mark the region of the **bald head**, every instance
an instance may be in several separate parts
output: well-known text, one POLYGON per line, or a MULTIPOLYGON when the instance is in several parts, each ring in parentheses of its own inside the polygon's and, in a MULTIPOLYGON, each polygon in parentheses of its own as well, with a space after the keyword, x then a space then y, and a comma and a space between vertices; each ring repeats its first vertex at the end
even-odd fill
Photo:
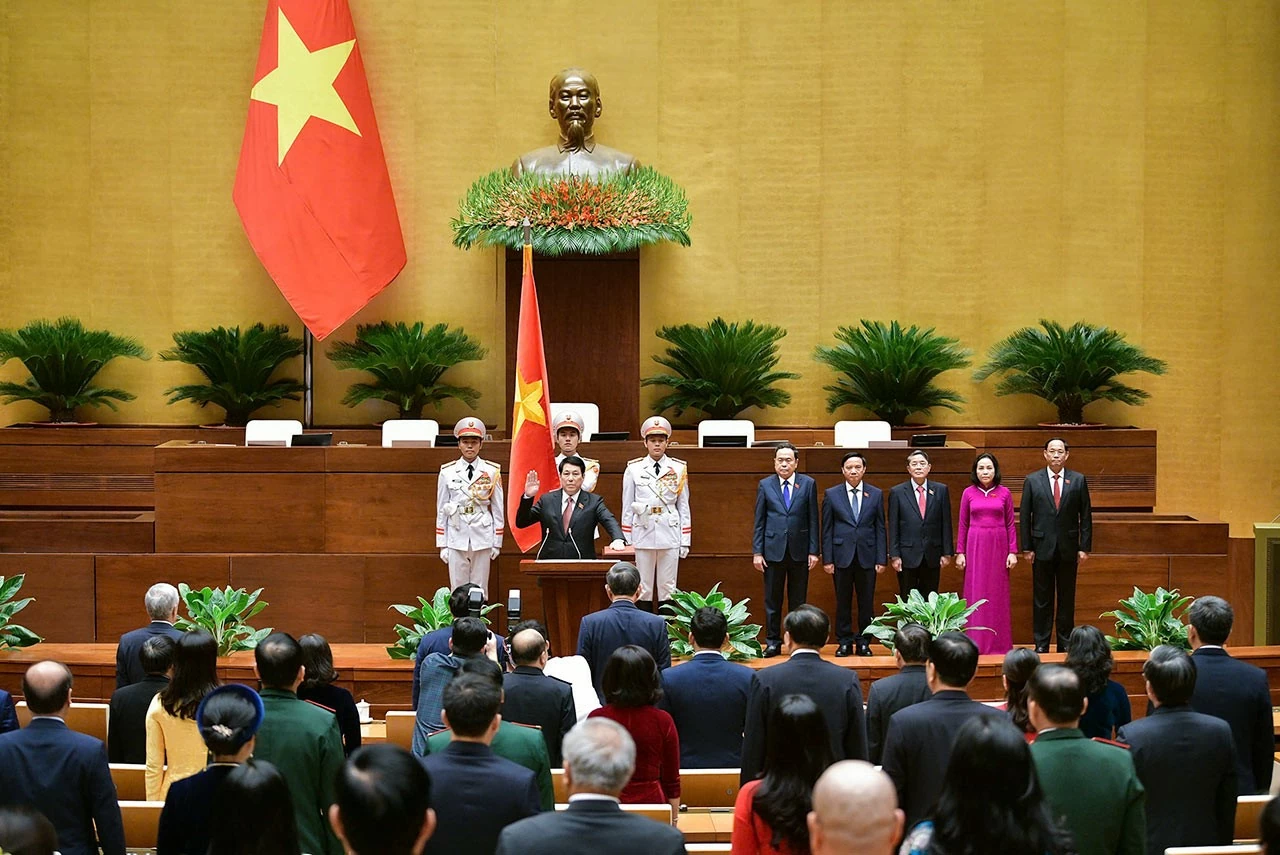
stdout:
POLYGON ((904 818, 903 812, 898 809, 895 788, 888 776, 868 763, 854 759, 834 763, 820 777, 813 791, 813 809, 808 816, 811 853, 818 855, 891 855, 901 834, 904 818))
POLYGON ((64 664, 51 660, 44 660, 33 665, 25 672, 22 683, 24 696, 32 715, 64 715, 69 706, 73 680, 71 671, 64 664))
POLYGON ((511 641, 511 653, 512 659, 517 666, 537 666, 547 648, 547 642, 539 630, 531 627, 514 634, 511 641))

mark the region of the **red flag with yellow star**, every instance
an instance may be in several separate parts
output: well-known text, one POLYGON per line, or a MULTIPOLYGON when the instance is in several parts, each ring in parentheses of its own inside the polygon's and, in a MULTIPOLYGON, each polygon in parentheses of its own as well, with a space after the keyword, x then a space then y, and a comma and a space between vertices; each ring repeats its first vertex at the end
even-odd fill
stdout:
POLYGON ((357 312, 396 277, 406 262, 406 251, 348 0, 269 0, 233 195, 244 229, 257 256, 301 320, 321 340, 357 312))
POLYGON ((516 384, 514 396, 510 466, 510 487, 507 494, 507 526, 520 549, 525 552, 541 541, 540 525, 517 529, 514 523, 529 471, 536 471, 539 479, 539 495, 559 487, 550 428, 550 398, 548 389, 544 346, 532 262, 532 247, 526 238, 523 250, 523 275, 516 351, 516 384))

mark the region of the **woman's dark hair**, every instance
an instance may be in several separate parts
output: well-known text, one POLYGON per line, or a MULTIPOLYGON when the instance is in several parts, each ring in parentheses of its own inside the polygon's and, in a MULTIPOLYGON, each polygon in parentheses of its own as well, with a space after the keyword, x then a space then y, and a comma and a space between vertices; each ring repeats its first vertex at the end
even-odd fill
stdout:
POLYGON ((1007 653, 1003 661, 1002 672, 1007 685, 1006 694, 1006 708, 1013 724, 1022 731, 1028 733, 1034 730, 1029 719, 1027 707, 1027 682, 1040 664, 1040 656, 1031 648, 1017 648, 1007 653))
POLYGON ((300 843, 288 784, 275 766, 267 761, 251 759, 231 771, 215 791, 211 806, 209 855, 300 855, 300 843))
POLYGON ((197 721, 203 741, 215 757, 234 755, 255 735, 261 723, 261 699, 255 703, 248 687, 236 685, 227 685, 210 692, 198 710, 197 721))
POLYGON ((1075 628, 1069 637, 1066 658, 1064 664, 1076 672, 1080 680, 1082 690, 1086 696, 1095 695, 1104 689, 1112 671, 1114 663, 1110 646, 1101 630, 1091 625, 1082 625, 1075 628))
POLYGON ((982 486, 977 474, 977 466, 984 458, 990 460, 993 466, 993 479, 991 485, 993 488, 1001 484, 1001 478, 1000 467, 997 458, 992 454, 988 452, 984 452, 977 455, 974 459, 971 468, 971 483, 976 486, 982 486))
POLYGON ((658 703, 662 695, 659 672, 652 655, 645 649, 636 645, 625 645, 615 650, 606 664, 602 681, 602 687, 606 702, 616 707, 639 707, 658 703))
POLYGON ((786 695, 769 714, 763 779, 754 795, 752 809, 773 830, 772 847, 798 853, 808 853, 807 816, 812 807, 812 792, 817 779, 834 761, 830 745, 828 726, 821 711, 808 695, 786 695))
POLYGON ((972 718, 958 730, 943 782, 942 790, 932 814, 933 834, 927 851, 933 855, 987 855, 998 852, 1002 855, 1073 855, 1076 851, 1069 834, 1056 824, 1040 787, 1024 735, 1006 721, 996 718, 972 718))
POLYGON ((57 848, 57 836, 53 825, 44 815, 28 805, 8 805, 0 808, 0 850, 11 855, 54 855, 57 848))
POLYGON ((174 651, 173 674, 169 684, 159 694, 162 708, 172 716, 194 721, 200 703, 207 694, 219 685, 217 675, 217 643, 212 635, 202 630, 194 630, 185 633, 178 638, 174 651))
POLYGON ((298 642, 302 649, 305 671, 305 675, 300 689, 310 689, 331 684, 337 680, 339 675, 334 669, 332 649, 326 639, 321 635, 312 633, 299 637, 298 642))

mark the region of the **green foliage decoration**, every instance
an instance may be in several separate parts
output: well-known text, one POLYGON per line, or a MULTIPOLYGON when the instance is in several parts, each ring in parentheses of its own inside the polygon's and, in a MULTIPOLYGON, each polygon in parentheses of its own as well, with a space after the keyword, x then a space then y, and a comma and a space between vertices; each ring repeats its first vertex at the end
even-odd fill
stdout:
POLYGON ((14 648, 25 648, 39 643, 44 639, 25 627, 13 622, 13 617, 35 600, 30 597, 15 599, 24 582, 25 574, 8 577, 0 576, 0 650, 14 648))
POLYGON ((302 338, 289 336, 288 326, 257 323, 242 331, 239 326, 231 328, 219 327, 202 331, 180 331, 173 334, 175 346, 158 354, 161 360, 179 362, 195 366, 208 382, 176 386, 166 390, 171 404, 186 400, 203 407, 211 404, 225 410, 225 425, 244 427, 256 410, 288 400, 299 400, 306 387, 294 378, 270 379, 284 361, 303 354, 302 338))
POLYGON ((905 601, 899 596, 895 598, 895 602, 884 604, 885 612, 875 617, 868 628, 868 633, 874 636, 890 650, 894 650, 894 636, 897 628, 910 623, 918 623, 927 629, 934 638, 942 633, 953 631, 994 631, 987 627, 968 625, 968 620, 977 609, 988 600, 982 599, 971 605, 957 593, 930 593, 926 600, 917 589, 912 589, 905 601))
POLYGON ((1190 649, 1186 624, 1182 621, 1182 615, 1194 598, 1180 595, 1179 589, 1167 590, 1159 586, 1153 594, 1148 594, 1135 587, 1131 597, 1119 601, 1117 609, 1100 614, 1101 618, 1115 618, 1117 635, 1106 637, 1113 650, 1151 650, 1160 645, 1171 645, 1184 649, 1190 649))
POLYGON ((718 608, 725 614, 728 626, 727 635, 727 657, 732 660, 746 660, 762 657, 762 649, 757 637, 761 629, 760 625, 746 623, 750 616, 747 609, 749 598, 735 603, 719 590, 719 582, 705 594, 676 590, 662 608, 669 612, 667 627, 672 655, 679 657, 692 657, 694 650, 689 640, 693 615, 699 609, 705 606, 718 608))
MULTIPOLYGON (((418 606, 395 604, 388 606, 407 618, 413 627, 397 624, 394 628, 398 636, 396 643, 385 649, 391 659, 413 660, 422 637, 434 630, 451 625, 454 618, 449 608, 450 588, 439 587, 430 601, 418 596, 418 606)), ((481 619, 490 624, 487 614, 492 610, 501 607, 501 603, 493 603, 481 607, 481 619)))
POLYGON ((225 656, 236 651, 251 650, 272 632, 272 628, 256 629, 247 623, 266 608, 269 603, 259 600, 262 588, 250 593, 241 588, 214 588, 192 589, 185 582, 178 585, 180 597, 187 609, 188 617, 177 620, 176 628, 182 631, 203 630, 212 635, 217 642, 219 656, 225 656))

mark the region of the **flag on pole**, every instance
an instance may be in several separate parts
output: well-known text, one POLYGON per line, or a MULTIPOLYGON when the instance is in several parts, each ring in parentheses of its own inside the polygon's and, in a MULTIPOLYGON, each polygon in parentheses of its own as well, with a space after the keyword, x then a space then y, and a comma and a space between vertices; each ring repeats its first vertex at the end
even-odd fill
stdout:
POLYGON ((357 312, 396 277, 407 261, 403 238, 348 0, 269 0, 233 193, 234 201, 253 250, 296 313, 317 339, 323 339, 357 312))

